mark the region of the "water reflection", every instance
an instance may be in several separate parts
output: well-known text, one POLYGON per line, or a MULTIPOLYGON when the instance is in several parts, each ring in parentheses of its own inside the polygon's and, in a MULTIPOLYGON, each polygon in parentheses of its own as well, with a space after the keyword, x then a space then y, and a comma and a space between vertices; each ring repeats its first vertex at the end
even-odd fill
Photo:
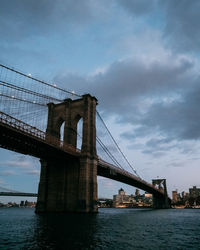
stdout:
POLYGON ((200 235, 199 226, 200 228, 200 210, 196 209, 184 209, 180 210, 172 209, 155 210, 137 209, 100 209, 98 214, 45 214, 39 215, 35 214, 33 209, 6 208, 0 210, 0 249, 53 249, 74 249, 86 249, 95 250, 101 249, 105 250, 114 249, 120 250, 145 249, 152 250, 159 249, 199 249, 200 235))
POLYGON ((33 248, 37 248, 44 249, 48 247, 48 249, 94 249, 97 247, 97 243, 94 238, 96 231, 98 223, 98 214, 46 214, 48 215, 42 214, 44 215, 36 215, 34 227, 33 242, 34 244, 33 248))

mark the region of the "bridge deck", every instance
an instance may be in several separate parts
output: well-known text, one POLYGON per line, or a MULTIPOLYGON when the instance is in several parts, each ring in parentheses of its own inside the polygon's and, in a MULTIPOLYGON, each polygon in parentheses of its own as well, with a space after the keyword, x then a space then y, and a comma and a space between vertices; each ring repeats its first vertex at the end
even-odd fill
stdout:
POLYGON ((28 193, 14 192, 16 193, 12 192, 0 192, 0 196, 12 196, 27 197, 37 197, 37 193, 28 193))
POLYGON ((124 183, 138 188, 148 192, 152 194, 158 195, 164 195, 164 193, 162 190, 158 190, 156 187, 142 179, 127 171, 119 168, 109 163, 104 161, 101 159, 99 159, 98 164, 98 175, 101 176, 109 178, 114 180, 119 181, 124 183))
MULTIPOLYGON (((17 152, 34 156, 38 158, 42 158, 46 155, 59 158, 62 157, 80 157, 81 153, 80 151, 69 145, 65 145, 56 138, 50 137, 46 142, 46 133, 12 117, 0 111, 0 130, 1 134, 0 141, 0 147, 17 152)), ((150 184, 138 177, 107 162, 106 162, 99 158, 98 165, 98 175, 105 177, 128 184, 132 186, 137 187, 148 192, 159 196, 164 194, 162 190, 158 190, 154 185, 150 184)))

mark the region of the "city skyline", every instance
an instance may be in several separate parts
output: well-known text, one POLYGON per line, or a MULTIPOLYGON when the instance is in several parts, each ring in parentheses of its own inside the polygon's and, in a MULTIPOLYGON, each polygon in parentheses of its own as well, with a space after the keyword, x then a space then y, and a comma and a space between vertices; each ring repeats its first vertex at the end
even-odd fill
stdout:
MULTIPOLYGON (((198 12, 200 3, 194 0, 188 9, 186 1, 168 1, 164 3, 158 0, 146 1, 98 1, 77 1, 76 6, 70 1, 28 1, 21 0, 12 3, 1 1, 0 6, 1 34, 0 49, 1 53, 0 62, 47 81, 80 94, 89 93, 96 96, 99 103, 98 108, 121 148, 141 177, 149 182, 157 177, 167 179, 168 195, 173 190, 187 190, 192 186, 200 187, 199 170, 200 160, 199 155, 200 135, 198 106, 200 101, 199 68, 199 34, 198 23, 200 18, 198 12)), ((34 158, 0 149, 0 185, 11 189, 30 192, 37 192, 40 169, 39 160, 34 158)), ((129 193, 134 193, 135 188, 100 177, 98 177, 99 196, 109 198, 121 187, 129 193)))
MULTIPOLYGON (((178 199, 191 196, 192 197, 196 195, 196 197, 200 196, 200 188, 195 186, 191 187, 187 190, 179 190, 177 189, 172 191, 172 194, 167 194, 172 198, 172 202, 178 201, 178 199)), ((122 187, 114 193, 113 193, 112 197, 98 197, 98 200, 104 199, 115 200, 117 195, 117 191, 118 191, 118 194, 123 195, 128 198, 131 197, 131 198, 136 196, 140 197, 140 196, 152 197, 152 194, 149 193, 145 191, 135 188, 135 192, 129 193, 128 193, 122 187)), ((37 198, 28 196, 27 197, 21 196, 17 197, 7 196, 7 199, 3 199, 5 201, 2 203, 8 202, 6 203, 13 202, 18 202, 18 203, 26 200, 27 201, 36 202, 37 200, 37 198)), ((4 196, 1 196, 0 199, 0 203, 2 202, 2 197, 4 196)), ((3 190, 4 192, 8 191, 12 191, 10 190, 3 190)), ((1 187, 0 188, 0 192, 2 192, 1 187)), ((122 186, 123 186, 122 182, 121 185, 122 186)))

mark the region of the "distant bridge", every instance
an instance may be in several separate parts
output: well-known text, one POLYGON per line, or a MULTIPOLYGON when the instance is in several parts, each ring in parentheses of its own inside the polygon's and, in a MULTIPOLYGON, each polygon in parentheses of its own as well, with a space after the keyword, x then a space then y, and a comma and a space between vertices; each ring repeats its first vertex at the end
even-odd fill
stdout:
POLYGON ((0 192, 0 196, 12 196, 27 197, 36 197, 39 195, 36 193, 30 193, 16 192, 0 192))

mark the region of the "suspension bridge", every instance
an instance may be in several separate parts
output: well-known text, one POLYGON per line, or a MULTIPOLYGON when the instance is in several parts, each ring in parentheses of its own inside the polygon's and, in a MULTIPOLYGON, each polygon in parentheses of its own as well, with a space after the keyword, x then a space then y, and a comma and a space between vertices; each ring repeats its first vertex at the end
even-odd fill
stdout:
POLYGON ((37 193, 33 193, 21 192, 13 190, 12 190, 5 188, 4 188, 0 186, 0 196, 12 196, 27 197, 37 197, 37 193))
POLYGON ((141 189, 153 194, 154 208, 167 208, 171 205, 167 194, 166 179, 153 180, 151 184, 141 178, 125 156, 96 108, 97 104, 97 99, 89 94, 81 95, 77 94, 72 91, 66 90, 53 83, 46 82, 35 78, 31 75, 12 68, 5 65, 0 64, 0 147, 23 154, 31 155, 40 159, 41 165, 41 171, 36 212, 80 211, 85 212, 97 212, 97 175, 125 183, 141 189))

